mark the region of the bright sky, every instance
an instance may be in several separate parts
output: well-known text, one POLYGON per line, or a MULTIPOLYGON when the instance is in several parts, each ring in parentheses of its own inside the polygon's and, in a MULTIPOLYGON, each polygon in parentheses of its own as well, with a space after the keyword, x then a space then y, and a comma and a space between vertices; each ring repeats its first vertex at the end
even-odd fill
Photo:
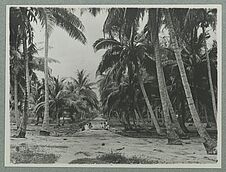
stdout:
MULTIPOLYGON (((85 31, 84 33, 87 39, 87 43, 88 44, 84 45, 77 40, 75 40, 68 36, 67 32, 56 26, 51 34, 49 43, 51 48, 49 50, 49 57, 60 61, 60 63, 52 63, 48 65, 52 68, 52 74, 55 76, 59 75, 61 77, 76 77, 76 71, 84 69, 90 74, 91 81, 96 81, 96 71, 99 64, 101 60, 102 51, 95 53, 92 46, 95 41, 103 36, 102 29, 107 13, 103 12, 95 17, 88 13, 84 13, 82 16, 78 15, 80 19, 85 27, 85 31)), ((44 29, 39 25, 34 25, 35 35, 35 40, 34 40, 37 44, 37 48, 44 47, 44 29)), ((44 57, 44 50, 40 51, 38 56, 44 57)), ((43 77, 43 73, 38 72, 38 76, 43 77)))

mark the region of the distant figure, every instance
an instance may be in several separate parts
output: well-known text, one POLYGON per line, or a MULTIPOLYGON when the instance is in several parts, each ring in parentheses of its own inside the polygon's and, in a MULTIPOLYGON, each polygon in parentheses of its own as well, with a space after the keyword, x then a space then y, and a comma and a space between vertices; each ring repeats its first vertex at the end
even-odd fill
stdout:
POLYGON ((91 121, 88 126, 90 130, 92 127, 93 127, 91 123, 91 121))
POLYGON ((101 125, 102 130, 104 127, 104 125, 102 122, 100 123, 101 125))
POLYGON ((109 125, 107 121, 105 121, 104 125, 104 129, 108 130, 109 129, 109 125))
POLYGON ((85 129, 84 125, 83 127, 82 125, 81 131, 84 131, 85 129))
POLYGON ((110 127, 108 123, 105 127, 106 130, 109 130, 110 127))
POLYGON ((104 129, 108 124, 108 122, 106 120, 104 123, 104 129))
POLYGON ((88 123, 84 126, 84 130, 88 130, 89 128, 89 124, 88 123))

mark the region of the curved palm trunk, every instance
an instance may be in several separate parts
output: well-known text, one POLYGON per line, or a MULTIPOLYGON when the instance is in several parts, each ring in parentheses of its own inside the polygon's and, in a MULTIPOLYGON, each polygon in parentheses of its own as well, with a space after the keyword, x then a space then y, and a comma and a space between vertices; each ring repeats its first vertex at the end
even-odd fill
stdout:
POLYGON ((45 80, 45 106, 44 117, 42 126, 42 130, 46 132, 47 134, 49 131, 49 100, 48 79, 48 54, 49 38, 47 23, 47 20, 45 20, 45 59, 44 64, 45 80))
POLYGON ((208 51, 207 46, 205 35, 205 29, 203 26, 202 30, 203 28, 204 40, 204 45, 206 58, 207 62, 208 76, 210 88, 212 103, 214 115, 216 122, 217 124, 217 113, 216 100, 214 91, 212 79, 211 70, 210 60, 208 51))
POLYGON ((15 110, 14 114, 15 112, 15 117, 17 129, 19 128, 20 122, 20 118, 18 108, 18 84, 17 77, 17 73, 16 71, 14 78, 14 108, 15 106, 14 112, 15 110))
POLYGON ((216 154, 216 146, 217 146, 216 142, 212 139, 211 138, 202 124, 200 120, 199 116, 195 107, 194 100, 191 91, 186 74, 182 58, 181 54, 181 50, 179 47, 177 40, 176 33, 175 33, 169 9, 164 9, 165 15, 166 15, 166 19, 168 23, 168 27, 170 36, 171 37, 172 45, 176 58, 180 73, 182 81, 183 86, 188 104, 193 120, 199 134, 204 140, 204 145, 208 154, 216 154))
POLYGON ((173 128, 172 122, 169 114, 169 110, 168 108, 169 102, 167 98, 168 98, 168 93, 166 87, 164 75, 162 66, 161 62, 161 58, 159 52, 159 45, 158 34, 157 36, 154 47, 155 52, 156 64, 157 76, 158 80, 159 90, 161 101, 164 117, 165 124, 167 133, 168 143, 169 144, 177 145, 182 143, 179 138, 177 134, 173 128))
POLYGON ((28 115, 28 96, 29 80, 29 67, 28 69, 29 62, 29 58, 27 52, 27 39, 26 36, 23 40, 23 51, 25 58, 25 72, 26 84, 25 88, 24 103, 23 116, 22 120, 20 124, 19 131, 17 137, 20 138, 25 138, 27 125, 28 115))
POLYGON ((153 122, 157 132, 159 135, 162 135, 162 132, 156 118, 152 109, 152 107, 149 101, 146 91, 144 87, 143 81, 138 71, 138 81, 143 95, 147 106, 150 113, 151 114, 151 118, 153 122))

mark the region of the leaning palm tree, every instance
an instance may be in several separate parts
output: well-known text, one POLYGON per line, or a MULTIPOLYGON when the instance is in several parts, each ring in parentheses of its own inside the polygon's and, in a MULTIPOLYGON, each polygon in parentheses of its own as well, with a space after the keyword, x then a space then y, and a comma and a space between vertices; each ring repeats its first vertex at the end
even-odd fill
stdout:
POLYGON ((204 127, 201 123, 194 101, 188 81, 184 66, 181 54, 181 49, 179 45, 177 36, 176 35, 172 19, 171 14, 169 9, 164 9, 164 13, 166 18, 167 23, 170 36, 172 43, 172 47, 174 51, 178 66, 180 73, 181 78, 184 90, 190 111, 191 114, 195 125, 200 136, 204 139, 204 143, 203 143, 206 149, 207 153, 212 154, 216 154, 216 146, 217 146, 216 142, 212 139, 211 138, 204 127))
POLYGON ((145 46, 141 43, 135 41, 136 35, 138 29, 139 23, 139 19, 144 16, 144 9, 126 8, 121 8, 117 9, 111 8, 113 9, 109 9, 109 12, 103 28, 104 34, 108 34, 110 38, 97 40, 94 44, 94 48, 96 51, 100 49, 106 48, 108 49, 103 56, 103 60, 100 65, 98 71, 101 73, 107 69, 113 66, 113 64, 118 63, 112 68, 112 72, 117 71, 119 72, 116 72, 119 77, 122 76, 122 71, 128 70, 128 74, 131 81, 133 77, 132 74, 135 73, 146 103, 148 109, 151 115, 151 118, 158 134, 162 133, 153 111, 144 86, 143 80, 140 69, 141 69, 143 63, 141 59, 148 54, 145 51, 145 46), (118 36, 115 40, 114 35, 118 36), (133 70, 135 66, 135 72, 133 70))
POLYGON ((49 134, 49 93, 47 87, 48 89, 48 76, 49 78, 48 69, 48 56, 49 38, 54 26, 56 25, 60 27, 66 31, 69 35, 71 37, 79 41, 84 44, 86 43, 86 39, 82 31, 84 31, 84 27, 80 20, 79 19, 70 9, 60 8, 37 8, 39 9, 35 9, 41 22, 41 24, 45 29, 45 62, 44 66, 45 72, 45 108, 43 126, 42 125, 43 131, 40 132, 42 133, 49 134))
MULTIPOLYGON (((153 43, 154 49, 156 66, 158 81, 160 97, 163 111, 166 129, 167 131, 168 144, 182 144, 177 134, 173 128, 173 124, 170 117, 169 110, 169 106, 171 103, 169 99, 169 98, 166 86, 165 80, 162 63, 160 52, 159 37, 158 38, 160 27, 160 20, 161 18, 159 9, 149 9, 149 21, 148 23, 150 38, 149 38, 152 43, 153 43)), ((171 112, 171 116, 173 116, 172 114, 171 112)), ((176 120, 175 120, 176 122, 178 121, 176 120)), ((178 127, 179 129, 181 128, 179 127, 178 127)))

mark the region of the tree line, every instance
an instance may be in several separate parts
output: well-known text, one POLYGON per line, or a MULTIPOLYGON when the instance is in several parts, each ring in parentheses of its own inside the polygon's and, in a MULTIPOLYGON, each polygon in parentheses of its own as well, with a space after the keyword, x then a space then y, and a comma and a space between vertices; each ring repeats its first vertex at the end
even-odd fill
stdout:
POLYGON ((164 125, 166 129, 166 136, 168 140, 168 144, 182 144, 181 139, 188 137, 187 133, 188 131, 185 125, 187 112, 193 121, 198 133, 203 140, 207 153, 212 154, 216 154, 216 141, 210 137, 200 118, 201 114, 205 114, 207 123, 210 117, 212 122, 216 123, 217 117, 216 97, 217 91, 217 67, 216 63, 217 53, 217 42, 215 39, 210 50, 207 47, 207 42, 210 37, 210 33, 206 30, 216 30, 216 9, 190 9, 186 8, 178 9, 163 9, 159 8, 151 9, 129 8, 112 8, 108 10, 108 14, 103 27, 104 37, 97 40, 93 45, 95 51, 106 49, 101 62, 96 73, 102 77, 99 82, 101 98, 104 113, 109 116, 114 115, 118 116, 126 128, 131 128, 130 118, 144 120, 145 110, 147 114, 147 118, 150 118, 158 134, 160 135, 164 134, 157 118, 158 113, 154 113, 155 109, 159 107, 164 119, 164 125), (139 33, 139 26, 141 21, 145 14, 149 17, 143 30, 139 33), (165 34, 166 38, 160 37, 165 34))
POLYGON ((79 114, 82 118, 89 114, 93 114, 98 108, 98 101, 96 93, 94 91, 94 83, 89 80, 89 75, 86 74, 84 70, 77 71, 77 76, 74 78, 62 78, 51 76, 51 70, 48 66, 48 63, 53 62, 59 62, 56 60, 48 57, 49 42, 49 38, 54 27, 58 26, 62 28, 74 39, 79 41, 83 44, 86 44, 86 39, 83 33, 84 27, 78 17, 74 14, 72 9, 55 8, 10 7, 10 23, 9 27, 10 31, 10 80, 11 106, 14 110, 15 119, 18 130, 17 137, 25 137, 27 126, 28 118, 33 112, 39 120, 39 117, 43 117, 43 121, 41 133, 49 136, 50 118, 55 119, 58 126, 60 117, 65 110, 70 113, 73 120, 73 113, 79 114), (38 49, 34 41, 35 32, 32 23, 40 23, 45 31, 44 42, 44 57, 37 57, 38 49), (46 77, 41 81, 39 81, 35 71, 43 71, 46 77), (20 121, 20 112, 22 112, 22 118, 20 121))
MULTIPOLYGON (((143 120, 142 127, 148 129, 144 120, 152 123, 159 135, 165 135, 157 115, 162 114, 168 144, 182 144, 181 139, 188 138, 188 132, 185 123, 188 118, 192 119, 199 135, 203 140, 207 153, 216 155, 216 140, 212 139, 202 123, 201 115, 205 116, 206 121, 210 126, 210 122, 217 123, 217 40, 214 39, 211 49, 207 45, 208 41, 211 36, 210 31, 215 32, 216 28, 216 9, 163 8, 113 8, 107 9, 92 8, 80 10, 96 16, 103 10, 108 14, 103 26, 103 38, 97 39, 93 45, 94 51, 106 50, 98 67, 97 74, 100 78, 98 82, 100 95, 101 109, 105 116, 109 117, 116 116, 127 129, 131 129, 130 120, 143 120), (148 21, 140 32, 140 24, 146 15, 148 21)), ((43 82, 38 84, 43 86, 42 93, 37 91, 39 99, 35 107, 37 113, 41 108, 44 112, 44 119, 42 127, 44 132, 49 132, 50 106, 59 115, 63 101, 74 111, 82 107, 76 107, 80 99, 87 104, 88 109, 97 108, 98 101, 91 87, 92 83, 87 82, 86 93, 82 93, 78 84, 79 76, 76 81, 69 84, 50 76, 48 64, 52 59, 48 57, 49 37, 55 25, 62 28, 73 38, 85 44, 87 40, 83 33, 84 27, 82 23, 74 13, 72 9, 56 8, 29 8, 25 7, 15 8, 11 7, 10 12, 10 66, 11 78, 14 84, 12 88, 14 95, 14 111, 18 112, 18 96, 23 96, 23 114, 22 121, 18 125, 18 137, 25 137, 27 121, 29 112, 29 103, 31 80, 36 77, 34 70, 43 70, 45 74, 43 82), (40 22, 45 32, 45 57, 41 59, 34 56, 37 50, 33 41, 34 33, 31 22, 40 22)), ((77 73, 87 79, 83 70, 77 73)))

